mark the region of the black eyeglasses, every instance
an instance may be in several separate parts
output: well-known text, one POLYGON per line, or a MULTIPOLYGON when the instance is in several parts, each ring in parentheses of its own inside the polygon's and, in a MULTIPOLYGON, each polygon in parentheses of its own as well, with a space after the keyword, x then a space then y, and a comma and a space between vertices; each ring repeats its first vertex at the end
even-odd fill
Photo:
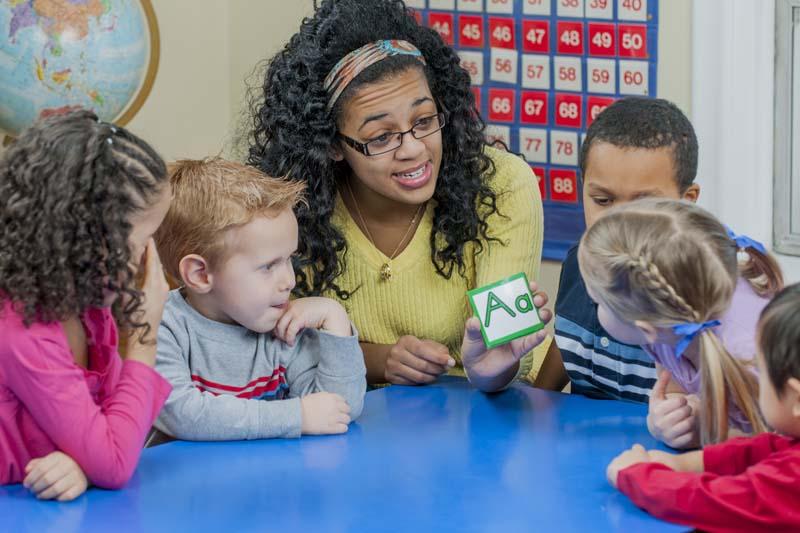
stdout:
POLYGON ((387 132, 378 137, 367 142, 363 143, 339 133, 339 136, 343 139, 345 143, 366 156, 375 156, 387 153, 398 149, 402 144, 404 136, 409 133, 416 139, 421 139, 431 135, 442 129, 446 124, 445 117, 445 113, 441 112, 437 114, 421 118, 416 121, 411 129, 401 132, 387 132))

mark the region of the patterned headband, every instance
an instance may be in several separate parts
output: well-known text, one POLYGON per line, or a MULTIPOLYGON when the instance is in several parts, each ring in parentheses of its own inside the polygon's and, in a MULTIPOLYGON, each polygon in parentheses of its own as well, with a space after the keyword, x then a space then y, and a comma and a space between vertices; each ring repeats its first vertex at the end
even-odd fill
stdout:
POLYGON ((420 51, 412 44, 404 40, 380 40, 363 46, 347 54, 336 64, 324 80, 324 88, 329 98, 326 110, 330 111, 347 86, 365 69, 389 57, 400 55, 408 55, 414 57, 425 66, 426 62, 420 51))

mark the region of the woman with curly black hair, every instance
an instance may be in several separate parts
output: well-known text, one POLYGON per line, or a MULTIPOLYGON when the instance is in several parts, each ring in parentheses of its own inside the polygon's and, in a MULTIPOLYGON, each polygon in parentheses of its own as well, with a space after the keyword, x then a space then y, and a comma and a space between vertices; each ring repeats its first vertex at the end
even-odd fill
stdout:
POLYGON ((22 134, 0 161, 0 392, 0 484, 21 482, 41 499, 73 500, 91 483, 106 488, 122 487, 133 473, 146 434, 169 393, 170 385, 153 370, 156 352, 155 337, 168 291, 152 236, 166 214, 171 197, 164 162, 145 142, 119 127, 100 121, 90 111, 64 111, 36 123, 22 134), (132 333, 125 339, 127 346, 124 362, 117 351, 117 328, 109 307, 116 302, 120 324, 132 333))
POLYGON ((361 334, 370 383, 427 384, 462 361, 471 381, 484 390, 496 390, 530 369, 530 355, 521 367, 518 360, 542 341, 540 334, 488 352, 473 322, 463 331, 469 315, 465 291, 523 270, 533 280, 538 275, 542 240, 542 209, 535 178, 527 164, 517 156, 486 146, 482 132, 485 126, 476 111, 467 73, 460 66, 456 52, 444 44, 436 32, 420 26, 400 0, 324 0, 269 64, 259 99, 253 103, 254 127, 248 161, 268 174, 286 176, 307 182, 309 203, 296 211, 300 227, 297 296, 324 294, 343 300, 361 334))

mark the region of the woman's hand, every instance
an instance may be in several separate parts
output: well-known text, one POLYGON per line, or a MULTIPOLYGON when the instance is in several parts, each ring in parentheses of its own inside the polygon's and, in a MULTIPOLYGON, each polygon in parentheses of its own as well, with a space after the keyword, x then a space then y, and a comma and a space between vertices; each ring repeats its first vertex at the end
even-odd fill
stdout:
MULTIPOLYGON (((480 321, 472 316, 466 323, 461 352, 463 365, 471 382, 480 389, 488 392, 497 390, 506 386, 516 374, 520 359, 545 340, 547 334, 543 329, 535 333, 509 342, 491 349, 487 348, 483 339, 480 329, 480 321)), ((542 322, 546 324, 552 317, 550 310, 540 309, 548 303, 547 293, 539 292, 537 282, 530 282, 530 291, 534 296, 533 302, 537 309, 542 322)))
POLYGON ((385 365, 384 376, 387 382, 406 385, 414 385, 430 383, 436 380, 438 376, 444 373, 455 365, 455 361, 450 355, 447 347, 435 341, 421 339, 408 335, 402 337, 393 345, 389 349, 385 365))

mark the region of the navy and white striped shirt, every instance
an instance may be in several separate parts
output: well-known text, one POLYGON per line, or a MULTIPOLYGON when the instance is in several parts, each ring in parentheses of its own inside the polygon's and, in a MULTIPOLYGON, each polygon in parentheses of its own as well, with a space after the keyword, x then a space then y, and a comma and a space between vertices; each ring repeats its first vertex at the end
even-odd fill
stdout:
POLYGON ((626 400, 646 403, 657 376, 653 358, 639 347, 618 342, 609 335, 599 323, 596 304, 590 299, 579 271, 576 245, 569 251, 563 264, 555 307, 555 339, 571 382, 572 392, 596 398, 626 400))

